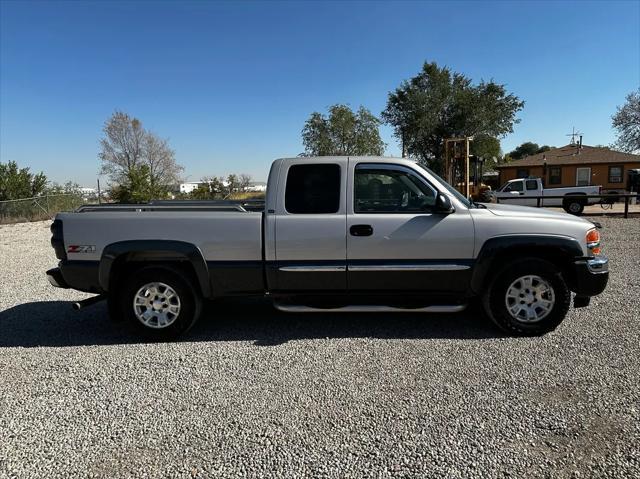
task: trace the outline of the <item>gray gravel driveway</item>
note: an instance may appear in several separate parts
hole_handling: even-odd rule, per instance
[[[180,343],[142,344],[122,325],[110,323],[103,303],[74,313],[67,302],[86,295],[50,287],[42,273],[55,264],[47,223],[0,226],[0,477],[328,477],[484,478],[495,477],[640,477],[640,219],[603,219],[604,251],[610,256],[612,272],[608,289],[586,309],[573,310],[557,331],[542,338],[522,339],[505,338],[473,310],[457,315],[289,315],[275,312],[268,304],[259,301],[211,305],[206,317]]]

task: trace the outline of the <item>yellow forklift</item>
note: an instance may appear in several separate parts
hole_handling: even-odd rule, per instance
[[[444,176],[447,182],[454,187],[467,198],[471,198],[475,201],[482,201],[486,202],[491,201],[488,193],[491,189],[489,186],[482,183],[484,159],[471,155],[470,150],[470,142],[473,141],[473,137],[463,137],[445,139],[445,153]]]

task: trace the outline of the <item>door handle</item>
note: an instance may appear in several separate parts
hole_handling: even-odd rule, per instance
[[[353,236],[371,236],[373,233],[373,229],[371,225],[352,225],[350,228],[350,234]]]

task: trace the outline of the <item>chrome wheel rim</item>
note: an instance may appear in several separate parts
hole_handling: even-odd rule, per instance
[[[139,289],[134,297],[133,306],[136,317],[141,323],[147,327],[155,329],[161,329],[169,326],[174,323],[180,313],[181,305],[180,299],[175,290],[165,283],[156,282],[146,284]]]
[[[545,318],[553,309],[555,302],[555,294],[553,288],[549,282],[538,276],[532,275],[528,275],[517,278],[507,289],[505,297],[505,303],[507,310],[512,317],[518,321],[528,323],[532,323],[537,322]]]
[[[581,207],[582,206],[578,203],[572,203],[569,205],[569,209],[572,213],[576,213],[580,211]]]

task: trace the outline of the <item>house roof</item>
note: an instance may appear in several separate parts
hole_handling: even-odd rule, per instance
[[[584,145],[579,149],[578,144],[570,145],[552,149],[548,151],[529,156],[519,160],[515,160],[510,163],[496,166],[496,168],[510,168],[521,167],[542,166],[546,157],[547,166],[566,165],[575,165],[605,163],[640,163],[640,155],[620,152],[604,147],[595,147]]]

